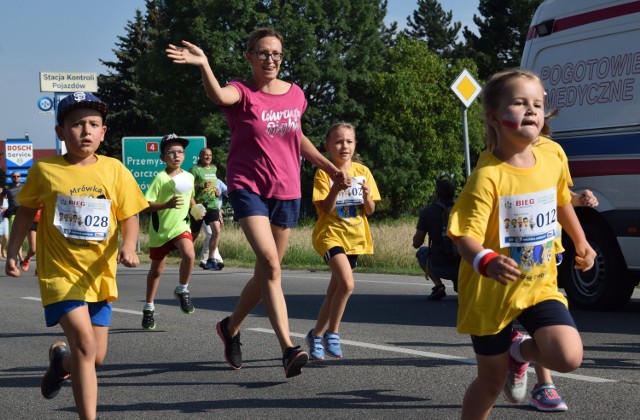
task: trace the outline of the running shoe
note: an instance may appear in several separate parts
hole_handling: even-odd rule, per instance
[[[531,392],[531,397],[529,401],[529,405],[540,411],[547,412],[560,412],[568,410],[568,408],[566,404],[557,392],[556,387],[552,384],[544,384],[539,386],[535,385]]]
[[[22,261],[20,264],[22,271],[24,272],[28,271],[30,264],[30,258],[27,258],[23,260]]]
[[[204,270],[208,270],[206,263],[207,262],[202,261],[199,263],[199,267],[203,269]]]
[[[307,353],[300,349],[300,345],[295,347],[290,347],[285,350],[283,356],[283,364],[286,378],[290,378],[301,374],[302,368],[305,366],[309,359],[309,355]]]
[[[310,360],[324,360],[324,349],[322,343],[322,337],[318,336],[313,336],[312,334],[313,330],[310,330],[305,339],[309,349]]]
[[[521,403],[526,397],[527,379],[527,370],[529,366],[528,362],[524,363],[518,362],[510,355],[509,356],[507,378],[504,387],[504,394],[507,400],[512,403]],[[511,347],[518,346],[529,337],[522,334],[515,328],[512,331],[512,340]]]
[[[433,286],[431,294],[428,296],[428,300],[440,300],[446,296],[445,288],[446,290],[446,288],[444,284]]]
[[[206,269],[209,270],[218,270],[217,264],[214,259],[210,258],[209,258],[206,263]]]
[[[224,267],[224,263],[221,261],[216,261],[217,270],[221,271]]]
[[[178,291],[178,286],[174,291],[174,295],[180,304],[180,308],[184,313],[188,314],[192,314],[195,310],[195,308],[190,299],[190,294],[188,290],[181,292]]]
[[[341,348],[340,338],[338,334],[332,333],[325,333],[322,338],[322,342],[325,350],[329,355],[333,357],[340,358],[343,356]]]
[[[142,328],[149,330],[153,330],[156,329],[156,323],[154,319],[154,310],[152,309],[145,309],[143,311]]]
[[[63,359],[69,355],[69,351],[65,342],[54,342],[49,349],[49,367],[43,376],[41,382],[41,391],[44,398],[51,399],[58,395],[62,385],[70,375],[70,374],[64,372],[62,366]]]
[[[228,331],[228,327],[229,317],[227,317],[217,323],[216,330],[224,345],[224,352],[225,358],[229,365],[234,369],[240,369],[242,366],[242,357],[240,337],[240,331],[233,338]]]

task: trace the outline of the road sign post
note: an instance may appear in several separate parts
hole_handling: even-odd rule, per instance
[[[482,90],[480,86],[473,76],[469,73],[467,69],[464,69],[450,87],[463,103],[462,111],[463,121],[463,131],[465,152],[466,176],[469,177],[471,171],[470,164],[470,157],[468,133],[467,110]]]

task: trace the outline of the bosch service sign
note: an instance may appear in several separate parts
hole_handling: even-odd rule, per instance
[[[33,163],[33,145],[31,141],[27,139],[7,139],[5,146],[5,154],[7,170],[10,171],[12,170],[27,169],[31,167]]]

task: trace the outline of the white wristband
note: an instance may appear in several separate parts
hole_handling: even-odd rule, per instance
[[[486,255],[490,253],[495,252],[491,249],[487,248],[481,251],[474,257],[473,264],[473,268],[476,273],[481,274],[479,270],[479,264],[482,258]]]

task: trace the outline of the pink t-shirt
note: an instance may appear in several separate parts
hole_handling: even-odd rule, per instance
[[[299,86],[292,84],[288,92],[280,95],[268,94],[255,89],[243,81],[233,81],[228,84],[235,86],[241,97],[237,104],[227,107],[221,107],[231,131],[231,140],[227,163],[226,181],[229,193],[237,189],[247,189],[265,198],[288,200],[300,198],[301,194],[300,181],[301,118],[308,104]]]

